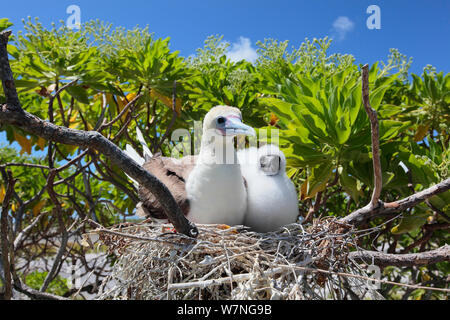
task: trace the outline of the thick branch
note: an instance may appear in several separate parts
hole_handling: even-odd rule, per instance
[[[370,204],[371,207],[377,207],[380,196],[382,187],[382,174],[380,158],[379,137],[379,126],[377,117],[377,113],[371,106],[369,100],[369,69],[367,64],[362,67],[362,96],[364,107],[369,118],[371,126],[372,153],[374,176],[374,187]]]
[[[0,75],[6,99],[6,103],[14,107],[20,108],[20,104],[15,85],[13,74],[10,67],[7,51],[7,44],[11,31],[5,31],[0,33]]]
[[[345,217],[340,219],[339,222],[356,226],[362,225],[369,220],[377,217],[388,216],[392,215],[394,213],[400,212],[412,207],[430,198],[435,195],[442,193],[450,189],[450,178],[449,178],[431,187],[400,200],[388,203],[380,203],[380,205],[374,208],[370,207],[370,205],[357,210]]]
[[[1,218],[0,222],[1,240],[2,247],[1,248],[3,269],[4,271],[5,288],[4,299],[9,301],[12,297],[12,288],[11,269],[11,264],[9,258],[9,248],[8,233],[9,235],[8,227],[9,229],[8,220],[8,210],[9,204],[13,194],[15,181],[12,176],[11,170],[6,173],[2,168],[2,175],[4,179],[7,184],[7,188],[5,196],[2,203]]]
[[[6,44],[10,33],[6,32],[0,32],[0,67],[2,80],[5,93],[7,99],[7,103],[0,106],[0,122],[19,127],[28,132],[51,141],[71,145],[75,145],[86,148],[88,147],[96,150],[109,158],[112,162],[142,185],[150,190],[158,198],[159,202],[163,205],[165,212],[177,231],[192,237],[198,236],[198,231],[194,224],[185,218],[181,210],[168,189],[161,181],[137,164],[134,160],[129,157],[118,147],[98,132],[94,131],[81,131],[55,125],[45,121],[23,110],[18,99],[7,55]]]
[[[406,267],[427,265],[445,261],[450,261],[450,245],[446,245],[437,249],[425,252],[405,254],[392,254],[375,251],[357,251],[349,253],[349,258],[360,261],[381,266],[391,266]]]

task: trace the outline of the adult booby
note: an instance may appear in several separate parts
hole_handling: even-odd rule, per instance
[[[199,156],[186,156],[180,159],[169,158],[158,155],[143,155],[148,159],[143,159],[131,146],[127,145],[126,152],[142,164],[144,168],[161,180],[169,189],[182,210],[188,219],[196,223],[207,224],[223,224],[232,225],[243,224],[247,198],[244,183],[233,142],[233,137],[239,134],[250,135],[256,134],[253,128],[242,123],[242,116],[239,109],[227,106],[215,106],[206,115],[203,122],[203,132]],[[141,202],[138,206],[138,215],[159,219],[167,218],[160,204],[150,191],[139,185],[138,191]],[[138,138],[141,143],[145,143],[139,131]]]
[[[295,222],[298,215],[298,198],[295,186],[286,174],[286,159],[284,154],[277,146],[269,144],[263,146],[258,149],[254,147],[246,149],[239,150],[237,154],[239,162],[241,165],[241,172],[247,183],[247,210],[245,215],[244,224],[253,230],[259,232],[267,232],[274,231],[283,226]]]

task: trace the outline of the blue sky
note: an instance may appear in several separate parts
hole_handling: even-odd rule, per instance
[[[394,0],[386,1],[344,0],[286,1],[246,0],[208,1],[204,0],[140,1],[136,0],[118,1],[93,0],[85,1],[57,1],[41,0],[39,1],[12,1],[2,8],[1,17],[9,17],[15,24],[13,31],[21,30],[22,26],[21,19],[28,16],[40,18],[41,22],[48,26],[53,21],[66,20],[70,14],[65,13],[68,6],[74,4],[81,8],[81,20],[99,19],[129,28],[137,25],[142,26],[149,25],[151,31],[161,37],[171,36],[171,49],[179,50],[184,57],[195,53],[195,49],[202,46],[207,36],[213,34],[224,35],[224,40],[235,44],[234,48],[237,53],[251,58],[256,48],[255,41],[267,38],[275,38],[279,40],[290,40],[291,44],[297,46],[307,37],[311,39],[323,37],[327,35],[335,39],[330,51],[353,54],[360,63],[372,63],[378,60],[386,60],[390,48],[398,48],[402,54],[413,57],[412,72],[420,74],[427,63],[446,73],[450,71],[450,0],[426,0]],[[381,10],[381,30],[369,30],[366,26],[366,20],[371,15],[366,13],[367,6],[377,4]],[[342,29],[336,29],[333,25],[340,25]]]
[[[7,6],[2,7],[0,18],[7,17],[16,25],[12,28],[15,33],[22,28],[21,18],[38,17],[43,24],[49,27],[51,22],[66,21],[69,16],[66,12],[68,5],[78,5],[81,10],[81,21],[98,19],[129,28],[149,25],[150,30],[160,37],[171,37],[171,48],[180,51],[183,56],[194,54],[196,49],[202,46],[207,36],[214,34],[224,35],[224,40],[232,43],[230,57],[239,58],[255,59],[256,41],[266,38],[290,41],[291,45],[298,47],[306,37],[310,39],[330,36],[334,38],[330,51],[354,55],[358,63],[371,63],[381,60],[386,60],[390,48],[398,48],[401,53],[414,58],[410,71],[421,75],[424,65],[431,64],[447,74],[450,70],[450,1],[446,0],[407,0],[376,1],[354,0],[279,1],[253,0],[202,1],[198,0],[146,1],[131,0],[123,1],[90,0],[78,1],[60,1],[42,0],[38,1],[10,1]],[[370,14],[366,13],[368,5],[378,5],[381,11],[381,29],[369,30],[365,24]],[[4,132],[0,136],[0,143],[5,141]]]

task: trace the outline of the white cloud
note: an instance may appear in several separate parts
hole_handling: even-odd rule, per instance
[[[354,22],[349,19],[348,17],[344,16],[339,16],[333,23],[333,31],[337,33],[338,37],[338,40],[344,40],[348,32],[352,31],[354,28]]]
[[[253,63],[257,58],[257,54],[256,49],[252,47],[250,39],[241,36],[238,42],[232,44],[231,48],[226,54],[229,59],[234,62],[236,62],[242,60],[246,60]]]

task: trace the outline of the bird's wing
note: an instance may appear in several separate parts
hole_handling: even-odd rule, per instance
[[[195,165],[195,157],[190,156],[179,159],[164,157],[155,154],[153,157],[145,162],[143,166],[144,168],[159,179],[169,190],[185,215],[189,212],[189,202],[185,187],[186,180]],[[147,189],[141,186],[140,186],[138,191],[139,199],[141,200],[143,209],[141,211],[145,216],[149,216],[158,219],[167,219],[162,206],[153,194]]]
[[[131,145],[127,144],[126,147],[126,149],[124,151],[126,154],[140,165],[142,166],[143,165],[145,161],[137,152]],[[139,183],[134,179],[127,174],[125,173],[126,176],[132,181],[133,185],[137,188],[139,187]]]
[[[153,155],[144,139],[143,135],[138,126],[136,126],[136,134],[138,139],[142,146],[143,150],[144,158],[147,159],[151,158]]]

